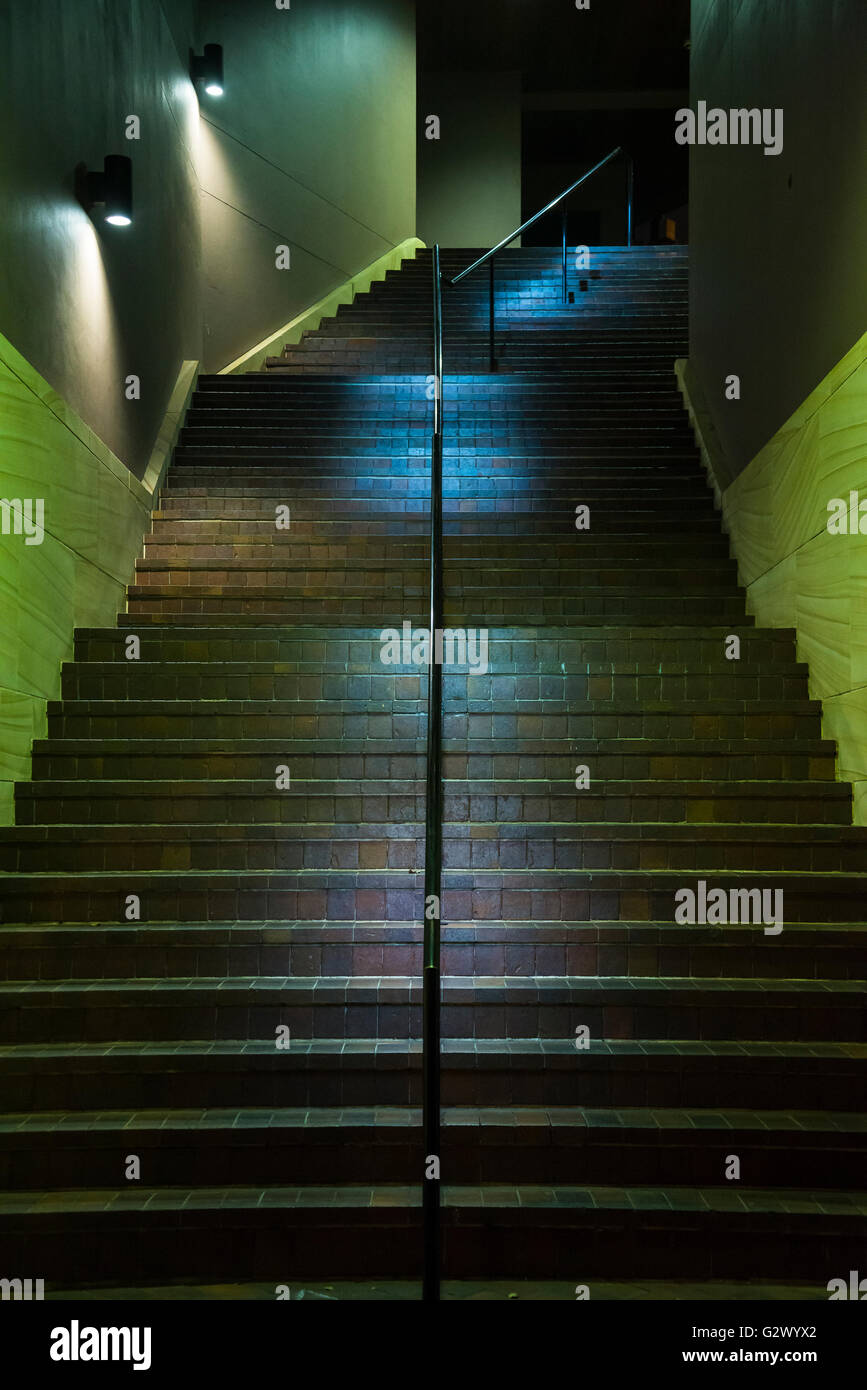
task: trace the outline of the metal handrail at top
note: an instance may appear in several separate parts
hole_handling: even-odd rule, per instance
[[[505,248],[532,225],[566,199],[581,185],[622,152],[622,147],[618,146],[613,149],[601,160],[547,204],[538,212],[524,222],[512,233],[451,279],[449,283],[455,285],[471,274]],[[628,232],[631,241],[631,210],[630,212]],[[631,189],[630,191],[630,211],[631,209]]]
[[[491,373],[497,370],[495,343],[495,257],[541,218],[558,206],[562,205],[561,229],[562,251],[562,301],[565,305],[568,300],[567,283],[567,226],[566,201],[574,191],[619,155],[625,153],[621,147],[617,146],[519,227],[450,280],[449,284],[453,287],[487,263],[489,267],[489,366]],[[634,170],[632,157],[627,154],[627,247],[632,245]]]

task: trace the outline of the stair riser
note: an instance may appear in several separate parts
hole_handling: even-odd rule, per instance
[[[187,784],[172,793],[151,791],[141,783],[124,796],[117,789],[90,784],[84,794],[75,795],[70,783],[63,795],[34,795],[40,784],[29,784],[15,796],[17,825],[150,825],[266,824],[301,825],[313,821],[360,825],[387,822],[397,824],[424,821],[424,795],[378,795],[372,787],[330,798],[311,785],[305,795],[303,784],[287,794],[273,792],[273,779],[255,794],[233,789],[232,784]],[[754,822],[765,824],[851,824],[851,805],[848,799],[804,799],[794,803],[781,793],[779,800],[757,794],[740,798],[695,794],[688,797],[628,794],[621,797],[592,795],[554,801],[545,809],[526,804],[526,798],[507,798],[509,805],[498,810],[495,798],[445,797],[444,820],[516,824],[549,820],[592,825],[601,821],[655,824],[686,822],[697,827],[721,823]]]
[[[44,1269],[47,1286],[82,1283],[82,1248],[88,1251],[86,1282],[141,1284],[163,1278],[168,1268],[189,1281],[235,1284],[240,1280],[274,1279],[275,1285],[350,1277],[418,1278],[422,1242],[418,1211],[341,1206],[340,1210],[294,1208],[236,1212],[229,1208],[183,1213],[63,1215],[7,1219],[0,1228],[8,1267]],[[575,1209],[518,1210],[497,1207],[482,1212],[464,1207],[444,1215],[443,1272],[445,1278],[501,1277],[507,1269],[511,1278],[568,1279],[575,1283],[603,1279],[722,1279],[743,1277],[744,1246],[751,1248],[750,1277],[805,1281],[825,1291],[825,1281],[815,1271],[856,1269],[863,1247],[864,1229],[842,1217],[751,1216],[728,1213],[653,1212],[625,1210],[607,1214]]]
[[[231,666],[214,663],[190,664],[185,671],[142,661],[99,667],[92,664],[64,667],[61,692],[64,701],[137,700],[169,701],[196,700],[353,701],[418,701],[426,696],[426,675],[408,673],[414,668],[403,667],[399,674],[381,662],[381,645],[371,664],[371,674],[297,674],[268,671],[251,662],[232,672]],[[547,702],[600,710],[607,704],[617,708],[642,702],[659,706],[676,716],[681,704],[714,699],[787,703],[808,700],[807,675],[746,674],[734,663],[711,674],[592,676],[547,674],[541,677],[531,675],[442,673],[446,707],[483,712],[486,705],[514,701],[517,713],[543,711]]]
[[[736,667],[723,656],[727,634],[720,628],[713,634],[632,633],[615,628],[607,633],[539,636],[495,628],[489,635],[489,664],[493,674],[532,674],[559,675],[563,665],[570,671],[602,676],[628,673],[674,675],[731,673],[805,675],[807,667],[795,661],[794,640],[786,634],[778,637],[751,629],[740,630],[741,656]],[[141,661],[184,662],[277,662],[297,665],[304,662],[313,673],[350,670],[365,676],[381,652],[380,629],[366,627],[333,632],[312,628],[287,632],[262,625],[256,632],[216,630],[213,634],[180,626],[147,635],[141,654]],[[78,631],[75,643],[75,660],[81,662],[124,663],[128,630]]]
[[[512,926],[501,941],[486,940],[483,944],[444,944],[440,964],[445,976],[503,976],[514,979],[548,976],[592,977],[617,975],[649,979],[664,977],[858,980],[863,970],[863,946],[859,940],[841,943],[841,933],[820,929],[807,944],[800,932],[794,945],[792,928],[781,938],[764,938],[760,932],[720,932],[718,942],[711,945],[690,941],[683,928],[669,931],[668,945],[618,944],[581,944],[579,932],[564,925],[559,944],[512,943],[518,932]],[[415,942],[352,942],[216,946],[149,944],[126,945],[118,944],[62,946],[54,940],[43,946],[6,948],[0,980],[138,979],[207,978],[282,975],[311,980],[323,976],[421,976],[423,961],[419,927]]]
[[[372,823],[366,834],[350,825],[285,823],[277,836],[269,826],[258,833],[250,826],[206,837],[207,827],[174,826],[163,842],[125,834],[110,826],[110,837],[95,828],[88,839],[59,830],[32,843],[24,839],[26,828],[0,840],[0,871],[7,873],[192,871],[393,870],[424,870],[424,822],[413,825],[398,821],[387,827]],[[805,837],[790,845],[776,841],[753,843],[747,831],[737,828],[706,843],[667,839],[663,827],[654,838],[582,838],[580,827],[553,837],[547,827],[516,827],[517,834],[472,838],[446,825],[443,836],[443,867],[452,870],[680,871],[693,875],[723,871],[754,873],[858,873],[867,870],[867,850],[863,843],[813,844]]]
[[[102,739],[139,737],[173,739],[230,738],[337,739],[402,740],[424,738],[426,718],[423,714],[288,713],[222,713],[218,710],[176,715],[163,709],[102,715],[96,711],[99,702],[93,702],[94,713],[49,713],[48,732],[51,739]],[[728,738],[733,740],[772,737],[797,741],[819,738],[820,728],[819,714],[623,714],[602,713],[518,715],[446,714],[444,737],[457,740],[513,739],[518,753],[521,740],[548,739],[581,740],[589,755],[588,742],[605,738],[674,739]]]
[[[142,902],[142,920],[149,922],[237,921],[242,922],[313,920],[372,922],[422,920],[422,890],[402,871],[357,878],[352,870],[336,878],[325,871],[299,876],[291,871],[262,873],[243,882],[179,870],[172,876],[143,877],[131,871],[116,875],[116,882],[80,873],[76,878],[27,876],[0,882],[3,922],[123,922],[126,895],[137,894]],[[446,921],[516,920],[617,921],[621,920],[674,921],[674,892],[681,887],[695,887],[696,875],[687,871],[668,876],[670,889],[645,887],[646,875],[635,875],[635,882],[617,886],[617,876],[600,870],[592,876],[578,873],[573,881],[552,873],[548,883],[526,873],[492,875],[493,880],[478,878],[479,887],[445,886],[442,911]],[[798,923],[862,922],[864,894],[855,878],[842,878],[804,885],[801,878],[774,873],[772,886],[784,891],[785,923],[792,926]],[[738,874],[730,886],[741,888],[752,886]],[[473,878],[460,871],[452,871],[451,879]],[[722,886],[722,876],[716,873],[713,886]]]
[[[303,1003],[283,1002],[280,990],[256,992],[257,1002],[244,1003],[244,991],[196,989],[142,992],[137,1003],[134,990],[124,990],[125,1003],[96,1001],[90,993],[56,995],[22,1007],[3,998],[4,1016],[0,1024],[0,1045],[70,1042],[225,1040],[268,1040],[285,1026],[299,1045],[310,1039],[418,1039],[421,1035],[421,1003],[319,1003]],[[707,1041],[785,1041],[793,1037],[818,1041],[832,1034],[838,1041],[867,1042],[867,1023],[858,1004],[843,1005],[839,996],[830,996],[827,1007],[810,1003],[804,995],[776,993],[768,1000],[759,992],[732,995],[732,1002],[721,1002],[696,989],[693,1003],[674,1002],[662,992],[646,993],[640,1003],[600,1005],[581,1001],[581,990],[574,990],[569,1003],[486,1003],[478,992],[472,1004],[442,1004],[442,1038],[567,1040],[585,1025],[594,1039],[695,1039]]]
[[[415,1183],[419,1168],[420,1131],[397,1127],[377,1132],[349,1125],[293,1131],[250,1129],[239,1131],[191,1128],[180,1132],[141,1130],[132,1124],[124,1130],[0,1137],[0,1184],[7,1191],[74,1188],[85,1170],[91,1187],[115,1187],[123,1176],[125,1154],[135,1152],[142,1160],[142,1180],[148,1187],[339,1185],[349,1172],[356,1184]],[[452,1184],[496,1184],[668,1186],[725,1187],[726,1156],[739,1156],[744,1187],[859,1189],[867,1159],[862,1135],[771,1135],[758,1140],[752,1130],[604,1131],[499,1128],[491,1124],[469,1130],[470,1138],[444,1129],[441,1147],[442,1170]]]
[[[483,1068],[446,1054],[442,1074],[443,1105],[529,1106],[558,1105],[613,1107],[645,1106],[742,1109],[766,1104],[770,1095],[778,1107],[860,1112],[865,1078],[863,1064],[847,1058],[797,1059],[753,1056],[661,1057],[620,1058],[587,1054],[577,1065],[573,1056],[558,1057],[559,1067],[545,1066],[542,1059],[483,1057]],[[0,1102],[6,1110],[87,1111],[121,1108],[195,1109],[211,1106],[404,1106],[421,1104],[421,1073],[418,1058],[410,1070],[401,1056],[391,1056],[388,1065],[374,1070],[363,1056],[350,1061],[336,1053],[326,1065],[301,1058],[245,1058],[233,1066],[214,1056],[199,1057],[192,1067],[182,1053],[174,1056],[171,1069],[153,1055],[130,1071],[121,1056],[94,1062],[74,1058],[74,1066],[58,1067],[52,1058],[29,1059],[25,1074],[13,1072],[0,1056]]]
[[[545,594],[521,596],[495,595],[480,589],[476,597],[452,598],[447,591],[444,618],[447,625],[476,626],[483,617],[491,625],[559,625],[570,620],[609,626],[615,623],[657,626],[668,615],[672,622],[710,627],[718,623],[744,624],[743,605],[740,599],[683,596],[675,593],[651,597],[583,598],[576,594],[553,597]],[[258,622],[282,618],[335,623],[382,621],[384,627],[407,620],[420,626],[425,612],[422,593],[408,588],[379,592],[332,594],[289,599],[262,591],[260,596],[185,597],[183,589],[173,592],[152,585],[151,590],[130,587],[127,609],[134,622],[151,615],[189,622],[200,616],[213,626],[221,620],[232,626],[238,618],[255,618]]]

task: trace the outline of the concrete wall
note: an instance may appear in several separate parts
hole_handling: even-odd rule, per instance
[[[867,104],[864,99],[863,63],[867,40],[867,5],[857,0],[692,0],[690,106],[702,99],[717,107],[784,108],[783,153],[771,157],[755,146],[692,146],[690,174],[691,316],[690,369],[704,393],[721,443],[728,478],[736,476],[859,338],[867,323],[867,180]],[[724,400],[724,378],[733,373],[741,377],[741,401]]]
[[[581,225],[582,213],[599,214],[599,237],[589,238],[592,245],[626,244],[626,162],[618,158],[602,169],[568,199],[567,207],[571,225]],[[525,175],[523,205],[525,218],[533,215],[573,182],[600,157],[592,155],[585,160],[579,158],[568,163],[534,165]],[[527,231],[526,238],[540,245],[559,246],[561,239],[561,213],[559,208],[539,221],[538,228]],[[577,239],[570,233],[570,244]]]
[[[418,134],[418,235],[428,246],[437,241],[444,247],[490,247],[521,224],[521,90],[519,73],[455,72],[423,75],[420,80]],[[441,122],[440,140],[425,138],[425,117],[436,114]]]
[[[413,0],[327,0],[299,0],[287,10],[243,0],[202,0],[199,17],[202,41],[224,44],[226,94],[219,102],[202,97],[201,175],[204,246],[204,366],[217,371],[415,232],[415,25]],[[277,246],[290,246],[291,270],[276,269]]]
[[[199,358],[199,200],[195,158],[199,112],[187,75],[187,47],[192,41],[193,0],[89,0],[70,5],[58,0],[10,0],[0,7],[0,200],[0,331],[134,473],[142,474],[182,360]],[[133,161],[135,220],[129,229],[95,225],[75,200],[73,171],[79,162],[99,170],[107,153],[129,154]],[[123,382],[130,373],[141,377],[141,400],[126,400]],[[125,117],[133,113],[141,118],[141,140],[125,139]]]

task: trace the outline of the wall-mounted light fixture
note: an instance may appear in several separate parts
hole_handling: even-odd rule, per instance
[[[109,155],[104,158],[103,172],[88,171],[86,165],[80,164],[75,170],[76,193],[79,201],[88,213],[97,205],[104,205],[103,219],[114,226],[129,226],[132,221],[132,162],[128,156]]]
[[[223,49],[221,44],[205,44],[202,55],[197,55],[190,49],[190,77],[195,86],[203,88],[205,93],[213,97],[220,97],[224,94],[223,73]]]

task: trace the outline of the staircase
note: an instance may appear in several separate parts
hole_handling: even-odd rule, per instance
[[[448,625],[488,631],[489,661],[446,667],[443,983],[444,1253],[447,1279],[520,1280],[607,1281],[730,1281],[747,1297],[769,1280],[825,1298],[827,1281],[862,1265],[867,1212],[863,961],[866,848],[790,631],[753,627],[674,383],[673,358],[686,353],[686,250],[602,248],[569,281],[576,303],[561,305],[558,252],[506,251],[497,260],[498,372],[488,373],[486,274],[445,291],[445,600]],[[254,375],[201,378],[117,629],[80,631],[33,759],[33,782],[17,786],[17,825],[1,831],[0,1275],[40,1275],[51,1288],[420,1276],[420,1027],[426,668],[381,661],[381,631],[426,622],[430,407],[430,254],[421,253]],[[785,928],[676,923],[676,892],[783,889]],[[479,253],[455,250],[442,257],[449,276]]]

